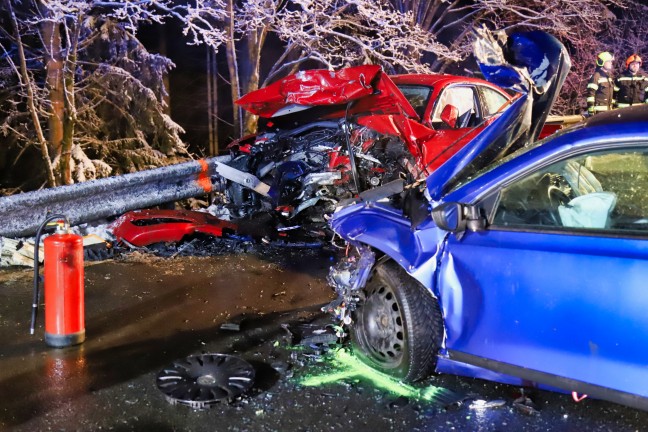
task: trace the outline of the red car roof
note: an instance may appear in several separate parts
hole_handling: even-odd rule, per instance
[[[499,88],[488,82],[482,79],[445,74],[404,74],[400,75],[390,75],[390,79],[397,85],[418,85],[435,86],[440,84],[443,85],[454,83],[464,83],[485,85],[492,88]]]

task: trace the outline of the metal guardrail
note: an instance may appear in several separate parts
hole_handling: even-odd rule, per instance
[[[58,213],[65,214],[73,225],[121,214],[128,211],[202,195],[211,192],[213,188],[212,177],[218,175],[219,164],[230,161],[230,156],[217,157],[194,161],[118,176],[9,196],[0,198],[0,236],[9,237],[23,237],[33,235],[48,214]]]

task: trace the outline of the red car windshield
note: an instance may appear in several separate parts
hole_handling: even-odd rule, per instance
[[[431,86],[397,84],[398,89],[400,90],[421,119],[423,119],[424,114],[433,90]]]

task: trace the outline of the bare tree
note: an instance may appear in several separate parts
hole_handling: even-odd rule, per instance
[[[404,13],[411,12],[413,21],[429,32],[438,40],[451,41],[450,48],[458,53],[464,58],[470,54],[471,30],[477,26],[485,24],[501,30],[536,29],[547,31],[568,42],[579,42],[585,37],[595,38],[616,17],[609,11],[609,6],[625,6],[630,0],[570,0],[549,2],[540,0],[390,0],[396,9]],[[437,58],[431,67],[436,71],[442,70],[448,63],[447,59]]]
[[[601,42],[610,31],[618,26],[617,18],[611,10],[623,11],[632,4],[633,0],[570,0],[560,1],[530,0],[391,0],[392,4],[403,13],[412,12],[413,21],[432,34],[439,41],[450,41],[449,48],[463,59],[468,58],[471,52],[471,32],[474,27],[485,24],[492,28],[507,30],[529,30],[538,29],[550,32],[563,41],[570,50],[573,60],[572,70],[567,79],[555,108],[557,112],[568,113],[580,113],[580,100],[590,74],[594,57],[600,50]],[[437,72],[444,72],[454,61],[438,57],[428,59],[431,63],[431,69]],[[639,38],[646,34],[636,33]],[[627,9],[622,15],[628,15]]]
[[[413,72],[418,73],[444,72],[452,64],[458,68],[471,56],[472,28],[485,24],[493,28],[508,30],[542,29],[553,33],[569,46],[576,61],[587,55],[603,32],[611,27],[616,18],[609,7],[625,8],[633,0],[568,0],[557,2],[540,0],[259,0],[243,0],[229,17],[228,60],[233,99],[304,67],[336,68],[363,63],[381,64],[389,73]],[[570,77],[558,106],[562,109],[574,101],[588,73],[579,63]],[[237,133],[254,131],[255,119],[249,115],[241,125],[242,113],[235,109],[234,121]],[[283,43],[281,52],[271,58],[265,44],[270,36],[279,38]],[[265,63],[262,74],[262,57]],[[228,0],[233,7],[235,2]]]
[[[240,41],[238,45],[241,55],[237,57],[228,53],[233,97],[252,91],[294,71],[308,62],[312,65],[331,69],[366,63],[379,64],[393,72],[429,72],[430,68],[420,60],[425,53],[431,53],[445,60],[459,60],[458,56],[413,22],[411,12],[401,13],[384,0],[246,0],[234,11],[232,40]],[[271,34],[283,42],[282,50],[273,57],[269,57],[266,42]],[[248,116],[244,129],[249,132],[255,128],[254,117]],[[265,76],[261,73],[262,58],[267,68]],[[236,116],[237,131],[243,129],[238,121]]]
[[[604,48],[615,54],[617,60],[617,64],[619,71],[625,69],[625,60],[632,54],[639,54],[643,59],[644,69],[648,64],[648,19],[648,5],[644,4],[646,2],[633,1],[611,27],[609,34],[601,41]]]
[[[218,0],[195,0],[190,3],[177,4],[170,0],[111,1],[33,0],[4,0],[4,9],[0,14],[3,23],[1,37],[3,54],[0,69],[13,71],[14,77],[4,74],[5,83],[15,88],[13,110],[8,110],[1,120],[0,130],[4,135],[13,134],[20,141],[40,146],[49,185],[67,184],[103,176],[111,172],[133,171],[167,163],[176,155],[187,153],[179,135],[183,130],[170,119],[164,110],[166,92],[162,78],[173,65],[168,59],[147,52],[134,35],[141,23],[160,22],[170,18],[180,20],[189,43],[204,43],[217,48],[225,39],[226,35],[218,24],[223,18],[223,4]],[[26,125],[20,113],[24,102],[29,112],[31,123]]]

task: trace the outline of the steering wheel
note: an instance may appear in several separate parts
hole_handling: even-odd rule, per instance
[[[548,199],[550,204],[551,208],[557,208],[561,205],[566,206],[571,200],[570,195],[562,188],[558,186],[554,185],[550,185],[547,190]]]
[[[528,195],[525,200],[519,203],[519,216],[524,219],[527,224],[550,226],[561,226],[562,224],[558,209],[559,205],[565,205],[571,200],[570,196],[571,190],[566,180],[561,175],[550,173],[545,173],[532,187]]]
[[[541,175],[539,179],[533,176],[528,178],[510,190],[508,195],[503,200],[497,216],[505,223],[512,224],[551,226],[562,226],[559,210],[559,206],[568,204],[574,196],[573,191],[568,182],[562,175],[548,172]]]
[[[545,173],[537,183],[541,190],[546,189],[546,202],[544,203],[546,210],[544,213],[546,214],[546,221],[551,225],[561,226],[562,224],[558,209],[560,205],[564,206],[568,204],[574,196],[574,194],[569,184],[563,175],[553,173]]]

